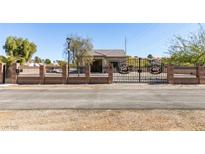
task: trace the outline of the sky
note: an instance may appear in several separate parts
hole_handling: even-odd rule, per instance
[[[34,56],[38,56],[42,58],[48,58],[52,60],[57,60],[64,59],[65,55],[63,54],[65,47],[65,40],[67,36],[71,35],[75,35],[83,37],[87,37],[91,39],[95,49],[125,49],[125,37],[127,41],[127,54],[132,56],[145,57],[149,54],[151,54],[156,57],[167,56],[168,48],[171,42],[175,35],[180,35],[186,37],[192,32],[196,32],[199,28],[199,24],[160,24],[150,23],[145,24],[117,23],[113,24],[103,23],[88,23],[90,24],[82,23],[57,23],[37,24],[39,23],[27,24],[18,23],[16,24],[12,23],[6,24],[0,23],[0,55],[5,55],[4,52],[3,46],[7,37],[12,36],[26,38],[30,41],[34,42],[37,46],[37,51]]]

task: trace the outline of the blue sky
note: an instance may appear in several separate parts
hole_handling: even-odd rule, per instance
[[[53,60],[60,59],[64,59],[63,52],[64,50],[65,38],[71,34],[91,38],[95,49],[124,49],[124,40],[126,35],[127,41],[127,51],[128,55],[138,56],[142,57],[146,57],[150,53],[155,56],[165,56],[170,42],[174,35],[181,35],[186,37],[190,32],[196,32],[199,28],[199,24],[133,24],[122,24],[118,23],[114,24],[79,24],[81,23],[75,24],[68,23],[66,24],[54,24],[50,23],[46,24],[0,24],[0,55],[4,55],[4,51],[2,47],[4,45],[5,41],[8,36],[14,36],[26,38],[33,42],[37,45],[37,51],[35,55],[39,56],[42,58],[48,58]]]

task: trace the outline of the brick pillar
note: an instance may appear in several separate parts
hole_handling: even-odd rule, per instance
[[[69,77],[69,72],[70,68],[68,64],[67,66],[67,77]]]
[[[85,69],[85,73],[86,81],[88,84],[90,79],[90,74],[91,70],[90,69],[90,65],[86,65]]]
[[[200,84],[202,83],[201,78],[202,80],[203,76],[205,76],[205,71],[203,66],[197,66],[196,69],[196,76],[199,84]]]
[[[10,67],[10,68],[11,77],[10,75],[11,80],[12,85],[13,84],[17,84],[17,71],[19,64],[15,63],[13,63]]]
[[[68,73],[68,69],[69,71],[68,66],[67,64],[65,65],[63,65],[62,68],[62,78],[63,84],[66,84],[67,83]]]
[[[0,84],[3,83],[3,63],[0,63]]]
[[[168,65],[167,68],[167,79],[169,84],[174,84],[174,69],[173,65]]]
[[[45,74],[45,70],[46,70],[44,65],[40,65],[39,69],[40,77],[40,84],[44,84]]]
[[[112,64],[109,64],[108,69],[108,82],[110,85],[113,81],[113,69]]]

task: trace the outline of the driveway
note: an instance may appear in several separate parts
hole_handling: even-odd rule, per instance
[[[205,85],[169,85],[165,84],[161,85],[135,84],[113,84],[109,85],[34,85],[24,86],[20,85],[12,86],[0,86],[0,109],[67,109],[205,109]]]

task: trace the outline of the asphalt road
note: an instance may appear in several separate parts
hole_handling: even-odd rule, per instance
[[[205,109],[205,86],[199,85],[188,86],[176,85],[153,85],[131,84],[114,84],[110,85],[57,85],[49,86],[51,85],[35,86],[0,86],[0,109],[67,109],[132,109]]]

